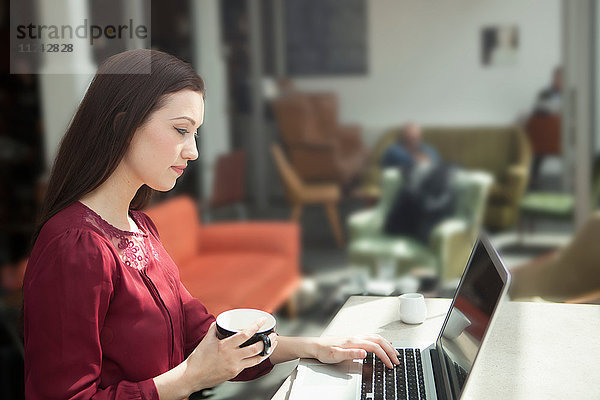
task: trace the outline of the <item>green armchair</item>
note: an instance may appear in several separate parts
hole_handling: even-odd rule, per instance
[[[522,225],[524,217],[534,217],[538,216],[553,219],[562,219],[564,220],[573,219],[575,206],[575,197],[572,193],[546,192],[534,191],[526,194],[520,202],[521,223]],[[592,172],[592,183],[590,197],[590,204],[593,211],[600,206],[600,155],[596,155],[593,163]],[[530,224],[533,225],[533,219]]]
[[[489,189],[493,180],[487,172],[459,170],[454,174],[451,184],[457,192],[457,201],[455,214],[437,225],[431,232],[428,245],[408,237],[386,235],[383,231],[385,219],[403,182],[401,171],[393,167],[383,170],[381,198],[374,208],[354,213],[348,219],[350,239],[348,250],[351,263],[358,265],[365,265],[375,269],[378,259],[396,259],[397,274],[403,274],[413,267],[419,266],[433,269],[444,282],[460,277],[481,226]]]

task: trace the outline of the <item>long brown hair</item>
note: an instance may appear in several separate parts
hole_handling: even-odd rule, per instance
[[[136,130],[147,120],[151,113],[162,107],[165,95],[187,89],[205,94],[204,82],[189,64],[171,55],[156,50],[138,49],[117,54],[109,58],[100,66],[85,95],[62,141],[50,175],[48,186],[32,240],[33,245],[43,225],[54,215],[103,183],[116,169],[123,157]],[[143,185],[135,195],[130,205],[131,209],[142,209],[148,202],[152,194],[151,187]],[[149,73],[145,74],[122,73],[125,71],[139,71],[150,63]]]

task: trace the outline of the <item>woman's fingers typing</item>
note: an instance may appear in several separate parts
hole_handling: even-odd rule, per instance
[[[359,342],[359,346],[365,350],[374,353],[377,357],[381,359],[385,365],[389,368],[393,368],[394,364],[398,364],[398,359],[395,353],[390,354],[383,348],[381,344],[373,341],[363,339]]]
[[[370,352],[372,352],[383,361],[386,366],[391,367],[388,361],[393,364],[398,364],[398,354],[399,354],[389,341],[378,335],[370,335],[358,338],[359,342],[355,344]]]
[[[324,362],[338,362],[352,358],[364,358],[367,352],[373,353],[382,360],[385,365],[389,368],[393,368],[394,364],[398,364],[398,353],[390,342],[378,335],[367,335],[347,338],[327,339],[322,340],[327,350],[319,359]]]
[[[343,348],[340,347],[332,349],[337,353],[336,356],[340,362],[346,360],[361,359],[366,357],[367,351],[363,349],[351,348]]]

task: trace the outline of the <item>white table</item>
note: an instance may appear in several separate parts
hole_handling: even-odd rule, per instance
[[[488,341],[479,356],[464,393],[463,399],[600,399],[600,305],[584,305],[514,302],[501,303],[496,321]],[[427,299],[428,317],[423,324],[414,326],[405,324],[399,321],[397,297],[378,297],[354,296],[349,299],[324,332],[322,336],[333,336],[377,333],[394,342],[433,342],[437,336],[450,303],[450,299]],[[295,370],[271,399],[278,400],[288,399],[290,387],[295,375]]]

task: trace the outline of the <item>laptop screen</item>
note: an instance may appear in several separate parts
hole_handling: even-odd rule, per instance
[[[501,298],[508,280],[508,274],[491,245],[486,238],[481,238],[475,245],[462,277],[461,282],[455,294],[451,308],[437,342],[438,347],[445,363],[450,389],[455,398],[459,398],[467,377],[470,372],[487,330],[490,324],[493,313]]]

